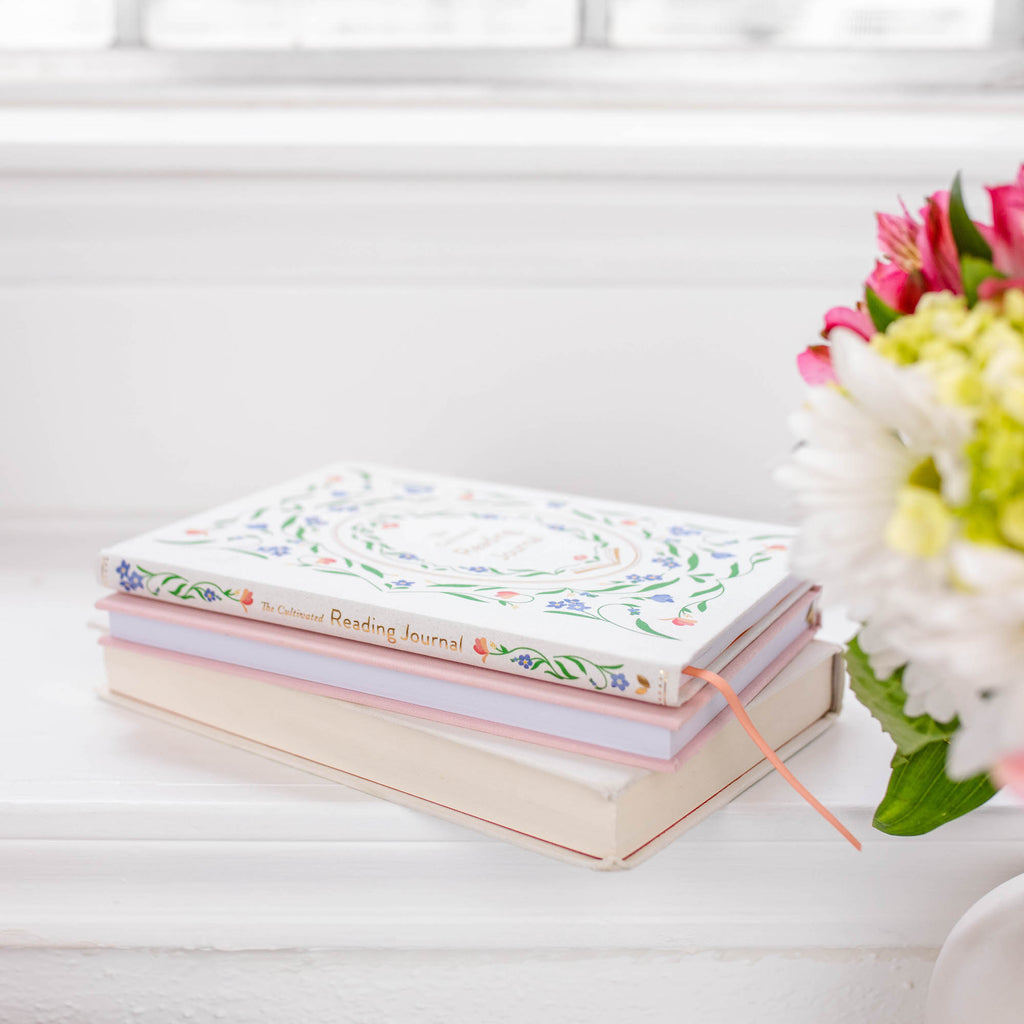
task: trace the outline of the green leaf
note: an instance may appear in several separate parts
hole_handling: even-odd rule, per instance
[[[697,553],[693,553],[688,560],[687,565],[688,570],[691,571],[697,567],[699,563],[699,557]]]
[[[878,332],[883,333],[891,323],[900,318],[902,314],[884,302],[872,288],[865,287],[865,300],[868,312],[875,328]]]
[[[993,254],[991,248],[967,213],[962,194],[961,176],[958,171],[950,191],[949,212],[949,222],[958,253],[961,257],[969,256],[990,262]]]
[[[633,621],[635,626],[649,634],[661,637],[666,637],[667,634],[662,633],[655,629],[642,619],[636,618]]]
[[[944,771],[949,744],[947,739],[925,744],[909,757],[897,753],[892,762],[892,773],[885,796],[876,811],[873,823],[876,829],[890,835],[907,836],[924,834],[982,805],[997,792],[987,774],[981,774],[965,781],[953,782]]]
[[[906,696],[902,683],[902,668],[887,679],[879,680],[873,671],[867,657],[855,638],[848,646],[846,659],[853,692],[896,743],[898,752],[907,757],[936,740],[948,740],[957,727],[958,722],[940,723],[926,715],[910,718],[903,712]]]
[[[973,306],[978,300],[978,287],[983,281],[994,278],[1002,279],[1006,276],[998,271],[991,262],[968,255],[963,255],[960,262],[963,287],[969,306]]]

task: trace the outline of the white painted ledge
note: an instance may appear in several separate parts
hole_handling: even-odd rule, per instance
[[[0,948],[44,950],[62,948],[277,950],[318,948],[360,950],[822,950],[937,949],[960,914],[986,891],[1024,870],[1024,815],[1002,799],[926,838],[897,840],[870,831],[870,817],[886,779],[887,741],[852,701],[836,728],[792,760],[795,773],[865,841],[864,853],[855,854],[777,778],[768,778],[655,858],[631,872],[606,876],[562,865],[102,703],[94,697],[101,670],[93,632],[85,624],[97,591],[83,550],[78,566],[38,565],[25,541],[6,536],[0,610],[9,639],[5,684],[0,693]]]
[[[972,175],[1007,177],[1019,155],[1014,144],[1024,129],[1024,108],[1002,96],[977,95],[971,102],[879,99],[821,110],[797,102],[774,107],[701,103],[678,105],[553,102],[492,99],[489,103],[357,102],[334,104],[216,102],[90,105],[9,103],[0,105],[0,174],[229,174],[377,177],[485,177],[631,179],[695,177],[716,180],[759,180],[782,175],[849,179],[936,176],[944,182],[969,156]]]

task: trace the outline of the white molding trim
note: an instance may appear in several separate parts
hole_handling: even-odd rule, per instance
[[[962,170],[982,211],[981,182],[1013,177],[1021,157],[1016,141],[1024,136],[1024,108],[945,111],[670,110],[433,106],[421,109],[386,106],[337,109],[264,107],[68,108],[0,107],[0,286],[195,285],[332,286],[337,284],[570,285],[691,287],[829,286],[840,292],[862,277],[875,252],[871,210],[890,208],[901,194],[911,206]]]

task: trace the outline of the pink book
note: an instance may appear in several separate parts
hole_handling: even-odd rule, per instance
[[[180,663],[217,662],[221,670],[351,702],[660,771],[672,771],[708,737],[710,724],[725,707],[724,699],[715,689],[690,678],[687,701],[677,708],[630,701],[609,701],[599,693],[551,685],[542,681],[404,651],[238,617],[212,616],[190,607],[114,595],[97,603],[110,616],[110,635],[101,641],[114,647],[141,650]],[[816,590],[810,590],[772,610],[723,651],[717,671],[728,680],[746,703],[758,694],[812,638],[817,627]]]

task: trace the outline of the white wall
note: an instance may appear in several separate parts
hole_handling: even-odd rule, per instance
[[[701,510],[784,518],[785,500],[770,475],[790,444],[785,419],[801,398],[793,357],[814,339],[827,306],[853,301],[875,254],[873,210],[895,208],[900,193],[912,204],[952,176],[948,138],[929,156],[857,159],[857,144],[814,160],[736,138],[731,162],[709,168],[680,142],[676,162],[637,151],[637,166],[624,170],[620,143],[614,175],[582,158],[571,168],[533,168],[520,147],[508,174],[493,166],[459,175],[460,147],[448,147],[444,174],[414,174],[408,162],[374,175],[335,163],[288,170],[188,164],[173,147],[162,171],[159,153],[138,164],[114,144],[93,144],[81,166],[19,155],[0,135],[0,438],[0,517],[80,520],[127,513],[154,518],[189,511],[336,458],[364,459]],[[1009,141],[992,130],[992,143],[970,167],[975,184],[987,173],[1007,178],[1016,170]]]

